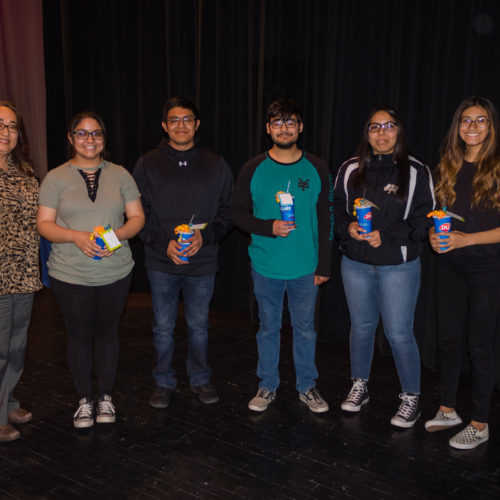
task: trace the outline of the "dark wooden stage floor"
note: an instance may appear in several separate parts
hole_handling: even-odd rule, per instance
[[[22,439],[0,446],[0,497],[8,499],[37,499],[41,498],[220,499],[358,499],[421,498],[500,499],[500,397],[496,390],[491,417],[491,441],[470,452],[450,449],[447,442],[453,430],[428,435],[422,426],[425,419],[434,415],[438,403],[435,373],[423,371],[424,416],[412,430],[400,431],[388,423],[397,406],[399,389],[392,359],[376,356],[370,388],[371,400],[360,415],[346,415],[338,408],[349,386],[348,345],[342,342],[323,342],[318,345],[319,388],[334,409],[322,417],[311,414],[299,401],[295,391],[289,330],[284,330],[281,369],[282,382],[275,405],[262,415],[248,411],[247,403],[257,390],[255,330],[246,313],[212,312],[210,356],[221,401],[214,406],[203,406],[190,391],[184,370],[185,330],[182,320],[179,325],[176,362],[180,383],[168,410],[156,410],[147,405],[153,383],[150,373],[153,363],[149,295],[131,295],[122,323],[121,355],[115,395],[118,413],[117,424],[110,426],[97,425],[88,430],[78,431],[71,426],[76,397],[65,359],[65,331],[49,290],[37,295],[28,346],[25,372],[17,393],[24,405],[34,413],[34,421],[21,427]],[[461,385],[460,414],[466,419],[470,414],[469,377],[464,375]]]

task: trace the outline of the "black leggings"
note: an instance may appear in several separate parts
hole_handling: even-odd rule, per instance
[[[126,277],[110,284],[99,286],[88,286],[71,284],[50,277],[52,289],[65,321],[68,332],[68,362],[79,398],[91,396],[91,384],[93,353],[93,342],[95,338],[95,355],[99,394],[111,394],[113,389],[118,361],[119,349],[118,326],[131,283],[133,273],[129,273]]]
[[[439,257],[437,270],[436,297],[438,316],[438,342],[440,393],[440,403],[445,406],[455,408],[459,377],[462,347],[462,333],[465,325],[467,332],[467,350],[470,357],[472,376],[472,421],[487,422],[495,380],[494,341],[496,322],[500,307],[500,271],[497,263],[490,267],[489,272],[478,270],[478,266],[474,269],[464,261],[462,266],[450,266]]]

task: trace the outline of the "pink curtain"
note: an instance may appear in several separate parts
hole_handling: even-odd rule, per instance
[[[10,100],[17,106],[21,113],[26,127],[36,174],[42,179],[47,171],[45,82],[44,65],[42,0],[0,0],[0,100]]]

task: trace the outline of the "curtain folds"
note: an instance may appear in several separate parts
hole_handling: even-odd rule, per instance
[[[17,106],[24,120],[30,145],[32,158],[36,175],[42,178],[47,171],[45,88],[44,57],[43,48],[42,0],[0,0],[0,100],[9,100]]]
[[[302,141],[303,148],[327,160],[334,176],[340,164],[354,153],[359,141],[363,122],[371,107],[385,102],[398,108],[406,123],[408,142],[414,155],[433,167],[438,157],[438,148],[456,106],[467,94],[487,95],[500,107],[500,3],[493,0],[426,0],[412,1],[390,0],[215,0],[88,0],[84,2],[44,0],[45,43],[50,167],[65,160],[65,124],[71,115],[87,107],[101,113],[109,131],[108,147],[111,159],[132,169],[139,155],[154,147],[160,138],[161,106],[168,96],[182,94],[194,97],[200,105],[201,119],[200,135],[205,144],[225,156],[236,176],[243,162],[269,146],[264,130],[265,108],[275,98],[290,96],[303,103],[304,131]],[[249,304],[247,237],[235,229],[222,245],[215,304],[221,307],[243,308]],[[322,291],[319,303],[319,331],[322,338],[346,338],[350,326],[339,273],[339,256],[336,250],[332,280]],[[432,316],[432,253],[427,249],[423,256],[425,273],[417,314],[417,336],[425,350],[434,327]],[[148,286],[140,277],[140,248],[136,248],[137,267],[135,287]]]

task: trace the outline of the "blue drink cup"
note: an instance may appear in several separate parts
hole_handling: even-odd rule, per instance
[[[188,247],[191,243],[189,240],[193,237],[194,233],[192,232],[179,232],[178,235],[178,242],[181,246],[181,251],[182,251]],[[189,262],[189,258],[186,256],[179,256],[180,259],[186,262]]]
[[[280,202],[281,220],[295,223],[295,217],[294,204],[281,204]]]
[[[360,232],[360,234],[364,234],[368,233],[372,231],[372,213],[371,206],[364,207],[356,207],[356,213],[359,227],[363,228],[367,233]]]
[[[451,216],[447,216],[439,218],[433,216],[434,225],[436,233],[445,232],[451,232]],[[450,237],[447,235],[440,235],[439,238],[442,239],[447,239]],[[446,250],[450,247],[441,247],[442,250]]]
[[[99,237],[95,237],[95,241],[98,246],[102,248],[100,249],[105,249],[106,247],[105,243],[103,239]],[[94,261],[95,260],[101,260],[101,256],[96,255],[92,257]]]

